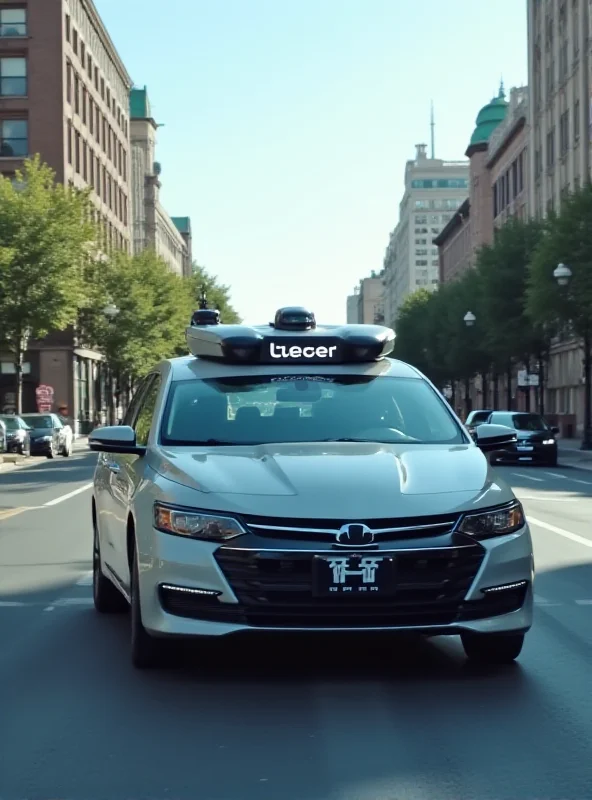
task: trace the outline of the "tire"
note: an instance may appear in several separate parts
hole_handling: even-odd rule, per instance
[[[46,458],[49,459],[53,459],[55,458],[55,454],[53,446],[53,444],[50,448],[49,452],[46,453]]]
[[[144,627],[142,622],[139,589],[139,574],[137,554],[133,553],[133,566],[131,580],[131,658],[133,666],[137,669],[149,669],[164,665],[164,643],[149,634]]]
[[[70,447],[66,444],[63,449],[61,455],[64,457],[68,457],[71,455],[71,451]]]
[[[113,584],[102,572],[100,557],[100,546],[96,521],[93,520],[93,600],[96,611],[102,614],[109,614],[122,613],[130,608],[125,598]]]
[[[513,663],[521,653],[525,639],[525,634],[521,633],[493,634],[471,634],[467,633],[460,635],[467,659],[476,663],[497,665]]]

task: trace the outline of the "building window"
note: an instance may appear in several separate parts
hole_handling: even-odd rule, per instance
[[[68,163],[72,166],[73,149],[72,145],[72,141],[73,131],[71,122],[68,122],[67,131],[67,153]]]
[[[561,156],[565,156],[568,150],[569,144],[569,111],[567,110],[561,115],[560,120],[560,150]]]
[[[80,82],[79,77],[75,74],[74,81],[74,109],[76,114],[80,114]]]
[[[17,9],[6,8],[0,10],[0,37],[8,38],[15,37],[23,37],[27,35],[26,14],[26,10],[21,8]]]
[[[5,96],[27,96],[27,63],[25,58],[17,57],[0,58],[0,95]]]
[[[0,122],[0,157],[24,157],[28,155],[28,124],[27,120],[8,119]]]
[[[76,55],[78,55],[78,33],[76,29],[73,29],[72,44],[73,50]]]
[[[65,15],[65,34],[66,40],[69,44],[71,40],[71,19],[69,15]]]
[[[80,59],[83,69],[85,68],[86,62],[86,48],[84,42],[81,41],[80,46]]]
[[[82,89],[82,118],[83,124],[87,125],[87,104],[88,96],[87,91],[84,86]]]
[[[574,140],[577,141],[580,135],[580,101],[576,100],[574,107],[573,127],[574,131]]]
[[[547,135],[547,167],[550,168],[554,166],[555,160],[555,130],[556,129],[552,128]]]
[[[94,102],[91,95],[89,93],[89,97],[88,101],[89,105],[88,112],[88,120],[89,130],[91,134],[94,134],[94,123],[95,119]]]
[[[90,53],[87,57],[87,71],[89,76],[92,82],[93,70],[93,62]]]

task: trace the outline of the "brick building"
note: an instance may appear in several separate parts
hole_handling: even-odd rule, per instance
[[[0,0],[0,173],[12,177],[24,158],[38,154],[55,172],[58,181],[92,189],[96,218],[102,225],[105,244],[130,251],[130,140],[129,95],[132,82],[91,0]],[[23,402],[25,410],[35,409],[35,388],[40,383],[53,386],[56,405],[64,402],[83,429],[86,421],[100,417],[106,408],[105,377],[100,354],[79,347],[71,330],[53,334],[41,342],[30,342],[25,358]],[[0,351],[0,409],[10,409],[14,401],[14,370],[9,353]]]

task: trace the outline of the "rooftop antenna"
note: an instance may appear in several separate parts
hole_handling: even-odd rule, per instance
[[[431,102],[431,119],[430,123],[431,133],[431,159],[435,159],[435,129],[434,110],[433,99]]]

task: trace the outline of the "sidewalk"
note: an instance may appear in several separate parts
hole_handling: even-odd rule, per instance
[[[6,454],[0,454],[0,473],[21,469],[43,463],[47,460],[45,456],[33,456],[26,458],[17,454]],[[86,450],[88,447],[88,436],[77,436],[73,442],[73,451],[74,453]]]
[[[578,467],[584,469],[592,470],[592,451],[588,450],[584,451],[580,450],[582,441],[581,439],[560,439],[558,441],[559,457],[560,463]]]

